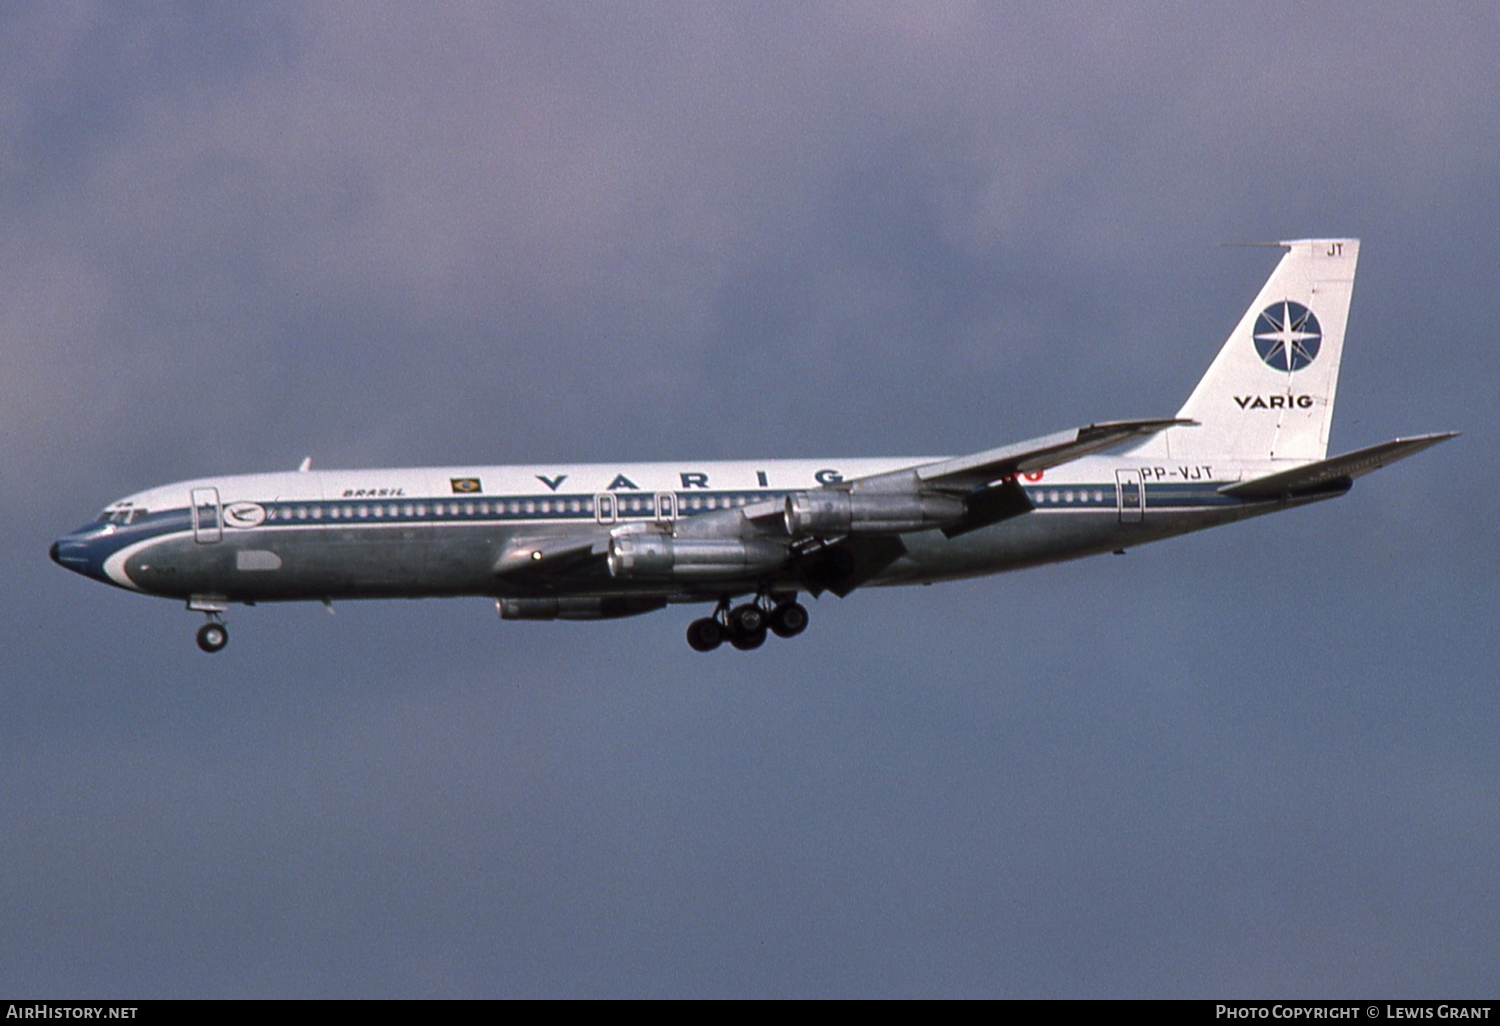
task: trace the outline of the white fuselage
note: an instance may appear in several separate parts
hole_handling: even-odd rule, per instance
[[[145,593],[181,599],[207,597],[230,602],[376,597],[654,594],[670,601],[704,600],[759,590],[799,591],[796,568],[717,581],[620,580],[601,573],[544,582],[498,578],[495,564],[518,540],[606,534],[639,525],[670,531],[679,520],[782,501],[791,493],[935,462],[934,457],[466,467],[289,472],[194,479],[138,493],[110,505],[95,522],[59,542],[59,561],[90,576]],[[903,551],[862,583],[874,585],[927,582],[978,575],[1119,549],[1279,508],[1287,502],[1243,502],[1219,494],[1219,486],[1288,465],[1181,463],[1095,455],[1019,479],[1033,510],[951,539],[935,529],[901,535]]]

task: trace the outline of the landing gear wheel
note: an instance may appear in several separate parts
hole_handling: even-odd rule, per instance
[[[736,649],[747,651],[760,647],[765,642],[767,631],[765,611],[757,604],[752,602],[744,604],[730,611],[727,618],[729,629],[729,640]]]
[[[794,601],[787,601],[776,606],[772,611],[769,618],[769,628],[781,638],[791,638],[803,632],[809,624],[809,614],[805,607]]]
[[[687,639],[689,644],[695,651],[706,652],[716,649],[723,642],[725,635],[725,629],[717,620],[711,617],[706,617],[693,621],[690,625],[687,632]]]
[[[738,650],[745,651],[757,649],[763,645],[767,637],[767,631],[763,628],[758,631],[750,634],[732,633],[729,640],[732,646]]]
[[[228,640],[228,634],[227,629],[223,624],[210,622],[204,625],[197,631],[196,640],[201,650],[207,653],[216,653],[224,648]]]
[[[752,603],[747,603],[733,609],[728,615],[728,623],[733,636],[752,636],[756,634],[764,634],[766,629],[766,615],[759,605]]]

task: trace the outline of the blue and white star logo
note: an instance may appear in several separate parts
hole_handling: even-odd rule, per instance
[[[1317,356],[1321,342],[1321,328],[1315,315],[1304,305],[1287,300],[1267,307],[1257,318],[1253,334],[1256,349],[1264,362],[1276,370],[1295,371],[1311,363]]]

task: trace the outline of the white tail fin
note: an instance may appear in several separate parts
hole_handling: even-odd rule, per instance
[[[1172,428],[1144,442],[1135,453],[1172,459],[1207,458],[1322,460],[1326,453],[1359,246],[1357,239],[1320,239],[1282,242],[1287,251],[1178,415],[1196,421],[1199,426]]]

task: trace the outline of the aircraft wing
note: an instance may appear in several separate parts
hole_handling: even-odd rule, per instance
[[[766,499],[733,509],[700,513],[677,520],[665,538],[643,524],[594,529],[581,534],[516,539],[491,568],[495,576],[539,581],[599,573],[606,565],[634,534],[657,549],[681,552],[684,560],[743,550],[744,560],[767,559],[766,572],[792,564],[811,591],[830,590],[842,595],[866,582],[907,551],[900,533],[940,527],[949,538],[1027,512],[1032,508],[1015,475],[1050,468],[1174,426],[1194,423],[1178,419],[1150,419],[1099,423],[953,459],[943,460],[799,493],[810,510],[841,495],[850,505],[845,520],[826,521],[815,511],[816,526],[793,533],[789,522],[792,499]],[[723,568],[725,578],[740,579],[757,572],[731,559]],[[711,578],[712,574],[693,574],[695,580]]]
[[[1456,436],[1458,432],[1446,432],[1394,440],[1263,477],[1227,485],[1219,489],[1220,493],[1246,499],[1272,498],[1305,493],[1341,485],[1346,489],[1352,480]]]
[[[916,467],[917,479],[928,488],[969,491],[1018,474],[1049,469],[1082,457],[1103,451],[1132,439],[1157,433],[1170,427],[1192,425],[1194,421],[1174,418],[1103,422],[1048,435],[977,453]]]
[[[965,456],[952,458],[827,487],[871,494],[905,492],[914,496],[951,497],[962,502],[962,516],[923,526],[938,527],[950,538],[1030,511],[1033,507],[1023,488],[1015,480],[1019,474],[1042,471],[1175,426],[1189,426],[1196,422],[1177,417],[1104,422],[1056,433]]]

